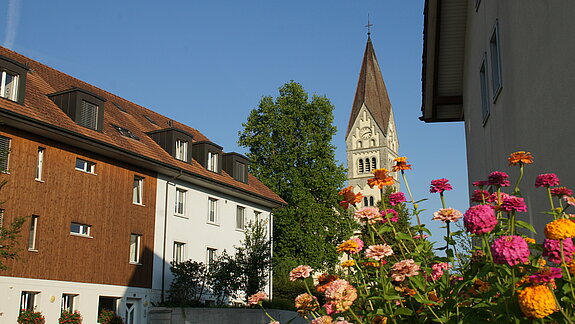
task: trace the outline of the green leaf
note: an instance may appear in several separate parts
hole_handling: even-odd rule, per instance
[[[409,309],[411,308],[402,307],[395,310],[394,315],[404,315],[409,316],[414,314],[413,310]]]
[[[536,231],[534,227],[531,224],[524,221],[516,220],[516,225],[519,227],[527,229],[534,233],[536,233]]]

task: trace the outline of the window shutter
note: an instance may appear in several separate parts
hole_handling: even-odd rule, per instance
[[[0,136],[0,170],[1,172],[9,170],[8,169],[8,159],[10,147],[10,138],[2,136]]]
[[[82,100],[80,110],[80,114],[78,124],[91,129],[97,130],[98,107],[98,106],[89,102]]]

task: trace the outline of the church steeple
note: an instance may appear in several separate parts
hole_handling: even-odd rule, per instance
[[[391,105],[387,91],[380,69],[371,40],[369,35],[367,42],[354,100],[346,134],[348,136],[359,113],[364,104],[382,131],[387,135],[391,112]]]

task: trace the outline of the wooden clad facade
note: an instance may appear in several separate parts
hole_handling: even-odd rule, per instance
[[[30,278],[151,288],[152,273],[156,185],[157,181],[155,173],[87,152],[3,125],[0,128],[0,135],[11,138],[11,148],[8,160],[9,173],[0,175],[0,179],[9,181],[0,192],[3,203],[0,208],[4,209],[5,224],[15,217],[24,216],[28,219],[22,229],[19,246],[21,250],[17,259],[7,263],[9,270],[0,271],[0,275]],[[130,234],[141,234],[139,264],[130,264]],[[143,178],[143,205],[133,203],[134,176]],[[35,251],[28,250],[32,215],[38,216],[37,221]],[[90,226],[90,237],[71,234],[71,222]],[[95,163],[93,174],[76,169],[76,158]],[[39,148],[44,148],[41,180],[35,180]]]

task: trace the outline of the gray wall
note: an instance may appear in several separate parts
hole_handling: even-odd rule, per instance
[[[575,0],[482,0],[477,12],[472,4],[468,6],[464,80],[464,113],[466,133],[469,182],[485,179],[490,172],[496,170],[507,172],[515,180],[519,172],[517,167],[508,167],[506,159],[509,153],[520,150],[531,151],[535,158],[535,163],[527,166],[522,187],[523,195],[532,208],[522,217],[536,224],[541,238],[543,225],[550,221],[550,216],[539,213],[544,209],[548,209],[549,205],[545,190],[533,187],[536,174],[554,172],[559,176],[562,185],[575,189],[575,170],[572,166],[575,156],[572,142],[575,134],[575,36]],[[491,61],[489,55],[489,40],[496,21],[498,21],[501,52],[502,80],[502,89],[495,102],[490,98],[491,114],[483,127],[479,72],[484,52],[487,52],[489,86],[489,98],[493,95],[491,87]]]
[[[225,308],[170,308],[156,307],[149,310],[148,323],[151,324],[230,324],[268,324],[270,320],[261,309]],[[303,318],[299,317],[297,313],[292,311],[278,310],[267,310],[269,314],[281,323],[286,323],[295,317],[291,323],[296,324],[308,323]]]

